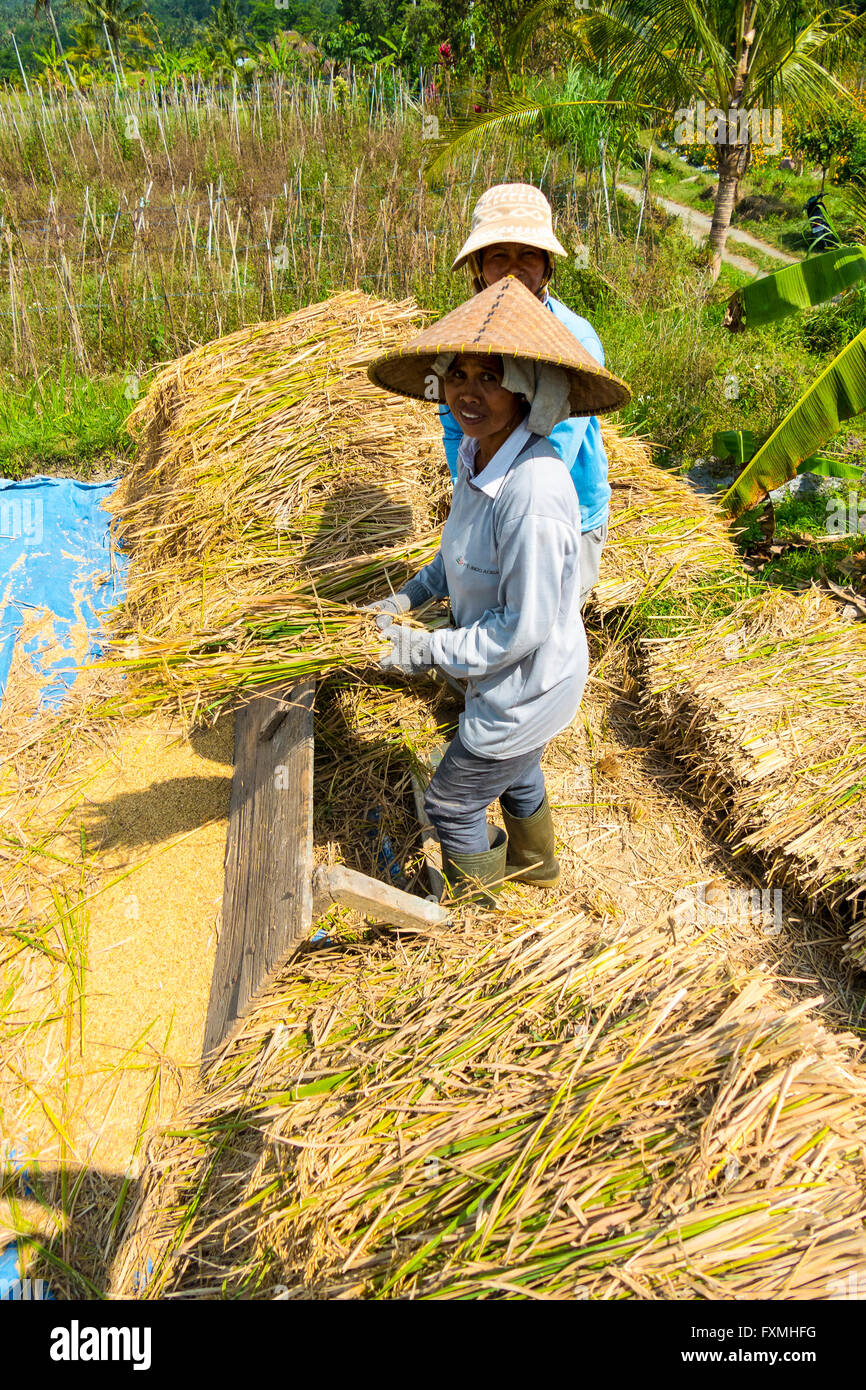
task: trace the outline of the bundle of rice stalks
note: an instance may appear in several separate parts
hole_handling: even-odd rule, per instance
[[[127,601],[114,627],[116,660],[140,676],[136,705],[141,709],[172,694],[185,705],[202,700],[200,714],[213,711],[233,693],[281,678],[289,681],[369,658],[379,645],[355,605],[398,585],[432,555],[448,482],[436,413],[428,406],[386,394],[369,383],[362,362],[417,331],[420,313],[412,300],[396,304],[351,291],[271,323],[257,325],[195,350],[163,371],[129,418],[129,430],[139,441],[138,456],[116,499],[114,532],[132,554]]]
[[[814,592],[798,596],[770,589],[696,635],[645,645],[647,711],[663,742],[691,772],[692,784],[723,823],[725,836],[738,849],[758,852],[768,865],[770,881],[790,887],[794,898],[827,909],[851,928],[850,958],[866,966],[866,625],[844,621],[831,601]]]
[[[317,862],[343,863],[378,878],[399,877],[399,885],[426,894],[429,886],[422,879],[423,858],[418,847],[418,822],[411,777],[419,756],[447,742],[457,721],[453,695],[446,685],[430,681],[378,683],[354,673],[333,676],[322,682],[317,690],[314,785],[314,845]]]
[[[603,614],[620,607],[633,608],[664,595],[687,609],[697,585],[707,579],[723,585],[727,574],[741,569],[727,523],[711,502],[701,496],[682,478],[653,464],[650,444],[635,436],[623,436],[614,422],[601,421],[602,436],[609,461],[609,481],[612,490],[608,539],[602,557],[600,578],[594,590],[594,600]]]
[[[135,1293],[135,1271],[154,1265],[144,1296],[271,1296],[280,1285],[293,1297],[826,1298],[865,1255],[863,1180],[865,1076],[849,1055],[854,1039],[831,1037],[808,1016],[809,1004],[781,1004],[767,971],[739,972],[699,936],[687,948],[646,927],[601,940],[588,919],[565,912],[547,919],[501,914],[432,939],[382,937],[307,954],[223,1056],[205,1089],[170,1135],[150,1145],[147,1175],[116,1276],[118,1294]]]

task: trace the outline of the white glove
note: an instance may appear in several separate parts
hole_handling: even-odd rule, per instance
[[[432,645],[432,633],[423,629],[415,629],[397,624],[384,630],[385,639],[391,646],[384,648],[379,658],[379,665],[384,670],[398,670],[407,675],[411,675],[431,669],[433,665],[431,649]]]
[[[383,631],[390,626],[394,618],[410,611],[412,604],[408,594],[400,590],[397,594],[391,595],[384,599],[373,602],[364,606],[363,611],[376,614],[376,626]]]

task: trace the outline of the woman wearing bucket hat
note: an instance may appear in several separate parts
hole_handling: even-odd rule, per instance
[[[587,643],[580,615],[580,511],[569,473],[547,436],[564,418],[620,408],[631,397],[628,388],[604,369],[516,278],[506,277],[368,368],[371,379],[384,389],[420,399],[440,399],[439,386],[462,431],[454,493],[436,557],[398,593],[370,606],[388,642],[381,665],[410,674],[436,668],[466,682],[465,706],[456,734],[428,788],[424,806],[441,839],[445,874],[453,889],[468,880],[492,887],[507,876],[554,887],[559,877],[552,822],[540,761],[546,743],[570,724],[579,706],[588,668]],[[393,620],[431,599],[449,597],[454,628],[432,631],[395,624]],[[487,825],[486,810],[499,797],[507,833]]]
[[[568,255],[553,231],[551,206],[541,190],[528,184],[498,184],[485,191],[474,208],[469,235],[452,266],[455,271],[466,264],[476,293],[511,273],[522,282],[602,366],[605,360],[602,345],[592,325],[549,294],[547,287],[553,272],[553,257]],[[597,580],[600,560],[607,533],[609,497],[608,464],[598,420],[593,416],[562,421],[553,428],[550,439],[569,471],[579,498],[581,517],[581,609]],[[457,475],[457,455],[463,431],[445,404],[440,407],[446,456],[453,480]]]

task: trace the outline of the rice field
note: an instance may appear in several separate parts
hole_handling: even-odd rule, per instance
[[[84,94],[40,93],[38,100],[15,91],[0,93],[0,202],[10,211],[0,254],[0,346],[16,377],[37,378],[65,355],[79,373],[116,372],[136,399],[154,362],[178,358],[194,346],[307,305],[348,286],[397,301],[421,291],[441,293],[473,202],[483,187],[527,159],[546,188],[555,188],[565,223],[587,222],[578,209],[584,195],[564,156],[528,142],[526,150],[475,157],[429,186],[421,175],[427,156],[419,104],[399,75],[372,82],[353,74],[350,82],[261,80],[244,92],[182,76],[165,87],[105,88]],[[585,237],[599,234],[599,207],[593,202]]]

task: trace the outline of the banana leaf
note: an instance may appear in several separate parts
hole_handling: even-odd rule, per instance
[[[766,275],[737,290],[730,300],[726,321],[752,327],[779,320],[792,313],[826,302],[866,277],[866,248],[859,246],[837,247]]]
[[[752,430],[725,430],[713,432],[712,453],[715,458],[720,459],[732,457],[737,465],[742,465],[750,460],[754,456],[756,448],[754,434]]]
[[[824,370],[758,451],[720,500],[722,507],[734,516],[755,505],[796,473],[801,462],[826,445],[837,433],[842,423],[866,410],[866,329],[864,329]]]
[[[859,479],[863,472],[863,467],[846,463],[834,457],[818,455],[812,455],[801,463],[797,470],[798,474],[811,473],[822,476],[841,479]]]

